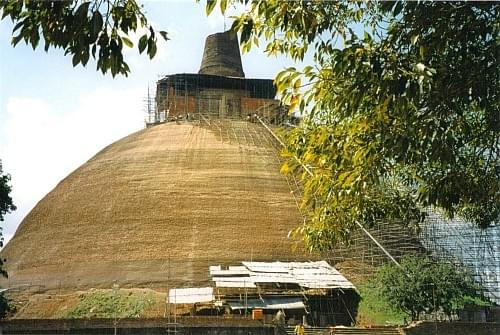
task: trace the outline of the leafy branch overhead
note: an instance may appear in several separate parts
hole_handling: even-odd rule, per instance
[[[62,48],[66,54],[72,56],[73,67],[81,63],[84,67],[91,57],[97,60],[97,69],[106,74],[109,70],[113,76],[118,74],[127,75],[130,71],[129,67],[123,57],[123,49],[124,45],[130,48],[134,46],[128,34],[144,29],[146,33],[139,38],[138,48],[140,53],[145,51],[151,59],[155,56],[157,49],[157,33],[148,22],[142,7],[133,0],[107,0],[85,1],[80,0],[66,1],[27,1],[8,0],[0,2],[0,9],[2,13],[2,19],[10,18],[14,24],[12,42],[14,46],[23,41],[36,49],[39,45],[40,40],[43,40],[45,52],[52,48]],[[159,31],[161,38],[168,39],[166,31]]]
[[[284,172],[299,173],[304,185],[302,208],[308,215],[308,223],[296,230],[310,247],[327,249],[340,242],[347,242],[356,222],[369,225],[379,220],[396,220],[415,225],[424,218],[424,210],[432,207],[451,217],[458,214],[484,227],[499,223],[500,207],[500,111],[498,57],[499,53],[500,5],[496,3],[385,2],[241,0],[236,2],[247,4],[247,10],[235,20],[232,28],[240,32],[242,49],[248,50],[262,40],[267,42],[266,52],[270,55],[282,54],[301,61],[307,52],[313,56],[313,63],[302,69],[290,68],[278,73],[274,81],[283,102],[303,117],[302,125],[287,134],[287,147],[283,154],[291,159],[281,168]],[[307,165],[313,172],[312,176],[302,171],[298,162]],[[227,7],[226,0],[220,0],[221,10]]]

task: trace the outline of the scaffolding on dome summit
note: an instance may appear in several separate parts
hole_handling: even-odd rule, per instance
[[[262,79],[251,79],[219,76],[215,75],[182,73],[165,76],[157,82],[155,96],[150,95],[149,88],[147,98],[145,98],[145,122],[147,127],[166,122],[185,120],[219,119],[254,120],[256,114],[270,124],[277,125],[286,123],[297,124],[297,118],[289,115],[287,107],[282,105],[279,100],[274,99],[276,92],[272,80]]]

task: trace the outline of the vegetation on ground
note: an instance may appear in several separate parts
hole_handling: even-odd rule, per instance
[[[373,325],[403,325],[405,322],[405,314],[400,311],[394,309],[386,298],[382,296],[376,286],[369,282],[356,286],[360,294],[361,298],[358,311],[356,323],[358,326]]]
[[[427,257],[408,255],[401,260],[399,267],[392,263],[387,264],[379,268],[370,284],[372,291],[379,295],[393,308],[400,312],[405,314],[413,320],[418,320],[422,313],[430,314],[436,312],[441,312],[450,317],[467,306],[475,305],[486,306],[490,304],[487,299],[482,296],[481,291],[468,272],[458,269],[450,263],[437,261]]]
[[[72,310],[67,313],[66,318],[124,318],[139,317],[151,306],[155,303],[154,298],[150,293],[134,294],[130,292],[118,290],[107,290],[105,291],[98,291],[88,292],[81,295],[77,304]]]

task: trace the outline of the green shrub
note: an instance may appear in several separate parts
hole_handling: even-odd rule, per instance
[[[480,294],[480,289],[467,271],[459,269],[449,263],[436,261],[428,257],[420,257],[411,255],[404,257],[401,261],[401,268],[393,264],[388,264],[378,269],[372,282],[380,294],[396,309],[410,316],[412,320],[418,320],[422,313],[442,312],[449,316],[454,314],[468,305],[488,305],[488,301]]]
[[[94,292],[84,294],[81,296],[77,306],[67,314],[67,318],[120,318],[139,317],[144,311],[146,309],[153,304],[153,297],[149,294],[128,294],[124,292]]]
[[[9,299],[2,293],[0,293],[0,319],[4,318],[6,316],[8,312],[13,311],[14,308],[10,303]]]

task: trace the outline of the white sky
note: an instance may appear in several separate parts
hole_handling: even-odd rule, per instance
[[[166,30],[172,40],[160,43],[157,56],[151,62],[146,55],[139,55],[136,48],[127,50],[125,54],[132,71],[128,78],[105,76],[95,70],[95,63],[88,62],[87,68],[71,66],[71,57],[64,57],[60,50],[43,51],[43,41],[40,49],[35,51],[21,42],[15,49],[10,44],[12,25],[7,19],[0,23],[0,158],[3,164],[3,170],[11,175],[13,190],[11,194],[18,209],[13,214],[7,214],[2,224],[4,239],[8,241],[26,214],[61,180],[105,146],[131,133],[144,127],[143,99],[147,94],[148,85],[154,90],[156,80],[162,75],[176,73],[196,73],[199,69],[206,35],[224,30],[224,19],[218,10],[210,18],[205,16],[204,1],[179,0],[158,2],[143,1],[149,20],[157,30]],[[272,78],[282,68],[294,65],[291,61],[281,58],[268,58],[258,49],[242,56],[246,78]],[[227,28],[231,26],[231,19],[226,19]]]

